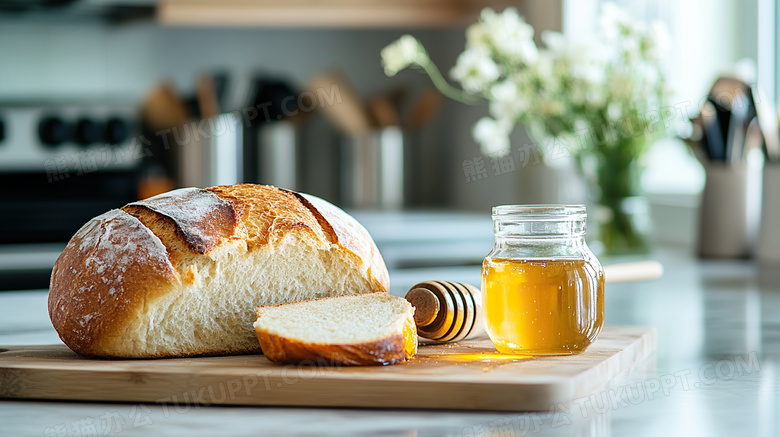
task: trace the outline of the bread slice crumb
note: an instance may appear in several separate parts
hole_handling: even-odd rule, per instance
[[[384,293],[359,294],[257,307],[257,320],[254,325],[263,353],[271,361],[282,363],[298,363],[309,361],[321,363],[323,358],[328,364],[341,365],[374,365],[395,364],[412,358],[417,352],[417,334],[413,317],[414,309],[405,299]]]

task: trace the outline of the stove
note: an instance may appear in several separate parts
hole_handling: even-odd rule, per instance
[[[0,289],[38,288],[46,285],[51,268],[50,261],[78,229],[92,217],[137,199],[137,188],[145,150],[140,138],[136,104],[130,102],[97,100],[92,101],[72,99],[55,101],[0,101]]]

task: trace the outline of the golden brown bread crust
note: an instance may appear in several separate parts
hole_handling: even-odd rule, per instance
[[[352,344],[320,344],[303,342],[277,335],[266,330],[256,328],[257,336],[264,354],[270,361],[281,363],[300,363],[306,361],[319,362],[323,359],[330,365],[382,365],[399,363],[410,359],[416,354],[417,348],[416,326],[411,318],[406,323],[403,334],[398,334],[372,342]]]
[[[168,259],[164,246],[138,219],[120,210],[114,210],[93,219],[77,232],[56,262],[53,270],[48,305],[51,321],[65,343],[76,352],[88,356],[111,355],[118,340],[122,338],[123,324],[116,322],[131,318],[142,302],[163,291],[169,284],[178,282],[177,274]]]
[[[376,277],[381,288],[389,290],[389,276],[382,257],[368,232],[353,218],[347,215],[331,204],[316,197],[298,193],[294,193],[313,213],[324,227],[328,227],[336,238],[335,242],[356,254],[361,258],[369,261],[371,267],[369,273]]]
[[[258,338],[264,354],[270,361],[281,363],[300,363],[306,361],[318,362],[323,359],[330,365],[374,365],[395,364],[410,359],[413,355],[407,355],[404,345],[403,336],[399,334],[392,337],[369,343],[337,345],[306,343],[293,340],[267,332],[258,332]]]
[[[207,253],[219,245],[222,240],[231,237],[234,233],[239,219],[232,205],[211,191],[195,189],[184,189],[161,194],[152,198],[127,205],[121,209],[140,219],[143,223],[152,229],[148,223],[154,220],[168,221],[178,235],[191,250],[200,254]]]
[[[203,189],[180,189],[111,211],[90,221],[76,233],[57,260],[51,278],[48,308],[52,323],[65,344],[79,354],[98,357],[128,357],[127,342],[134,340],[123,337],[130,324],[143,320],[145,307],[178,287],[192,283],[188,272],[179,270],[180,262],[184,257],[205,256],[230,240],[243,240],[249,249],[274,243],[291,232],[303,232],[311,238],[336,244],[360,261],[369,263],[369,273],[374,279],[373,291],[388,292],[387,269],[369,235],[350,217],[326,202],[316,199],[317,207],[296,193],[270,186],[241,184]],[[144,355],[145,357],[213,355],[258,352],[258,347],[245,350],[201,350],[171,355]]]

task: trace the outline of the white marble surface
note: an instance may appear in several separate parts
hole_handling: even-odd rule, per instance
[[[21,401],[0,401],[0,436],[35,435],[45,436],[134,435],[138,434],[208,436],[223,432],[230,435],[366,436],[593,436],[597,435],[636,436],[780,436],[780,268],[759,268],[747,261],[697,261],[684,254],[662,250],[657,257],[666,267],[666,274],[660,281],[634,284],[610,284],[607,289],[606,315],[608,325],[654,325],[658,331],[657,359],[649,361],[628,377],[611,382],[613,389],[588,399],[581,399],[568,411],[553,406],[553,413],[511,413],[295,408],[197,407],[184,405],[179,408],[150,405]],[[45,291],[0,292],[0,344],[44,344],[58,341],[47,319]],[[475,283],[479,270],[469,269],[420,269],[390,275],[398,289],[444,274]]]

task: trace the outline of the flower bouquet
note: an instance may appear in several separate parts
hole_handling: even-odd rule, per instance
[[[509,135],[516,125],[522,124],[531,138],[538,144],[565,148],[578,165],[596,203],[600,239],[607,255],[646,251],[648,247],[647,231],[635,213],[642,200],[639,179],[642,169],[642,159],[653,139],[665,131],[663,114],[669,94],[661,66],[669,42],[664,29],[659,23],[650,26],[634,21],[614,5],[606,4],[602,10],[598,39],[590,41],[571,41],[558,32],[545,31],[541,36],[544,47],[538,47],[534,41],[534,30],[513,7],[499,13],[489,8],[482,11],[478,21],[467,28],[465,49],[450,72],[450,77],[461,86],[457,88],[447,82],[417,39],[406,34],[382,50],[382,62],[387,75],[392,76],[406,68],[420,69],[429,75],[436,87],[447,97],[469,104],[488,102],[490,115],[478,121],[473,129],[473,137],[487,156],[503,156],[511,153]],[[544,149],[537,146],[538,152],[545,157]]]

